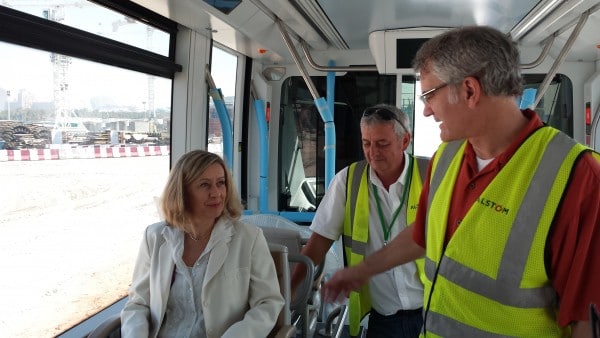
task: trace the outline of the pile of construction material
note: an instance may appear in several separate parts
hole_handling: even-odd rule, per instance
[[[11,150],[32,148],[41,149],[46,148],[46,145],[51,143],[51,129],[40,125],[23,123],[18,121],[0,121],[0,137],[4,142],[3,148]]]

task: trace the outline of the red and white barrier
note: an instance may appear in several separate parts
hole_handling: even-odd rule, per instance
[[[5,161],[27,161],[50,160],[55,160],[59,159],[59,151],[56,149],[23,149],[19,150],[0,150],[0,162]]]
[[[104,145],[88,146],[78,146],[61,145],[48,149],[32,149],[10,150],[0,150],[0,162],[9,161],[30,161],[47,160],[70,159],[116,158],[123,157],[167,156],[170,154],[170,147],[165,145],[163,146],[108,146]]]

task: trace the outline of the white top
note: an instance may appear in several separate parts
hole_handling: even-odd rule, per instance
[[[204,277],[200,293],[196,288],[196,284],[191,285],[194,298],[196,314],[202,312],[206,334],[210,338],[266,337],[274,326],[284,304],[284,300],[280,291],[276,270],[267,242],[260,228],[243,222],[225,217],[220,217],[211,235],[205,255],[199,259],[209,258],[205,272],[199,271],[192,274]],[[156,338],[160,330],[168,319],[167,310],[171,289],[182,290],[172,285],[176,261],[182,255],[174,252],[178,242],[183,240],[183,234],[173,235],[179,230],[161,221],[150,225],[145,229],[134,268],[132,281],[129,291],[129,296],[121,312],[121,336],[129,338]],[[181,324],[189,326],[196,325],[194,319]],[[179,270],[184,274],[188,267]],[[165,334],[178,334],[169,331]]]
[[[418,277],[415,263],[411,262],[397,267],[375,276],[370,280],[369,285],[373,309],[383,315],[390,315],[395,313],[399,310],[417,309],[423,306],[423,287]],[[332,180],[317,210],[312,223],[310,229],[320,235],[336,241],[343,233],[343,224],[345,212],[346,192],[346,184],[348,169],[347,167],[336,174]],[[402,173],[396,182],[391,185],[388,192],[384,187],[374,170],[370,168],[369,179],[377,188],[380,204],[387,226],[391,220],[394,212],[400,204],[408,170],[409,156],[405,153],[405,165]],[[375,198],[370,186],[369,193],[369,238],[365,254],[369,255],[382,247],[384,243],[384,236]],[[390,231],[390,240],[406,227],[406,202]]]
[[[223,222],[217,222],[212,232],[206,247],[192,267],[188,267],[183,260],[184,233],[180,230],[169,226],[165,234],[169,242],[175,244],[172,253],[175,264],[175,269],[164,319],[157,337],[207,337],[202,306],[202,289],[211,251],[223,238],[231,235],[231,224]]]
[[[478,166],[478,171],[480,171],[484,168],[491,162],[496,158],[493,158],[485,160],[480,158],[481,157],[476,157],[477,162]]]

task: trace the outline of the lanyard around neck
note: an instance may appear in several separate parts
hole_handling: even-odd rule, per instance
[[[387,226],[381,209],[380,200],[377,191],[377,187],[371,182],[375,198],[381,225],[384,235],[384,245],[387,245],[392,227],[396,220],[403,206],[411,180],[412,173],[413,159],[410,155],[409,157],[409,165],[407,169],[408,170],[407,174],[406,172],[407,178],[404,183],[403,191],[400,203],[393,215],[391,222]]]

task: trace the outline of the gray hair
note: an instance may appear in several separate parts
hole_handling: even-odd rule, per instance
[[[377,124],[390,123],[390,122],[394,124],[394,130],[398,137],[402,137],[406,133],[411,133],[410,126],[410,122],[408,116],[399,108],[393,105],[385,104],[378,104],[368,108],[364,111],[360,122],[360,126]],[[396,117],[392,119],[386,118],[377,113],[369,114],[369,112],[374,112],[380,109],[386,110],[393,114]]]
[[[472,76],[478,79],[481,84],[484,94],[492,96],[517,96],[522,94],[522,80],[519,65],[519,54],[515,43],[508,36],[493,28],[485,26],[468,26],[451,30],[435,37],[425,42],[417,53],[413,62],[413,68],[418,72],[430,72],[444,82],[451,85],[460,83],[465,77]]]

